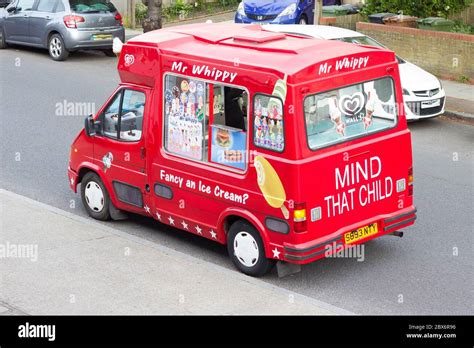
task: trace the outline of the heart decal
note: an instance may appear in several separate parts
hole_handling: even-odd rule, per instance
[[[130,66],[134,63],[135,57],[134,59],[134,55],[128,54],[127,53],[124,57],[124,63],[126,67]]]
[[[363,108],[365,104],[365,97],[361,92],[357,92],[351,95],[346,95],[340,98],[339,104],[339,108],[345,115],[352,116],[357,114],[362,111]]]

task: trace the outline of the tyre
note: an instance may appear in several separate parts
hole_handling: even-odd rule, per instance
[[[238,220],[230,227],[227,238],[227,246],[228,252],[234,264],[239,270],[245,274],[256,277],[263,276],[271,270],[276,261],[266,258],[263,242],[257,230],[249,223],[243,220]]]
[[[299,20],[298,23],[298,24],[303,25],[307,25],[308,23],[307,19],[305,15],[302,15]]]
[[[109,50],[103,50],[104,54],[108,57],[116,57],[116,55],[113,51],[112,49],[107,49]]]
[[[6,38],[4,32],[4,30],[2,29],[0,29],[0,49],[4,49],[7,48]]]
[[[69,55],[69,51],[67,50],[65,46],[64,41],[60,35],[56,33],[50,36],[48,43],[48,50],[51,58],[56,61],[62,61],[66,60]]]
[[[98,175],[92,172],[88,172],[83,178],[81,182],[81,193],[82,201],[86,210],[89,215],[95,219],[105,221],[110,219],[109,206],[111,204],[110,200],[109,195],[102,181]]]

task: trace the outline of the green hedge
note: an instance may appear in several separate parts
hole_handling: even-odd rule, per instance
[[[446,18],[448,15],[458,13],[471,4],[473,0],[367,0],[362,12],[365,15],[388,12],[391,13],[397,13],[403,10],[403,14],[415,16],[420,18],[433,17],[437,16]]]

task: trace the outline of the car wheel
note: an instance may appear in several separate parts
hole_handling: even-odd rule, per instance
[[[307,25],[308,23],[307,18],[303,15],[302,15],[299,20],[298,24],[303,25]]]
[[[112,49],[107,49],[109,50],[103,50],[104,54],[108,57],[116,57],[116,55],[113,51]]]
[[[5,37],[4,31],[2,28],[0,31],[0,49],[4,49],[7,48],[6,38]]]
[[[69,52],[66,48],[64,42],[60,34],[53,34],[50,38],[48,44],[48,48],[50,56],[53,60],[58,61],[64,61],[69,56]]]
[[[239,220],[232,224],[229,230],[227,238],[227,244],[228,252],[235,266],[242,272],[250,276],[259,277],[264,275],[270,271],[274,265],[276,261],[266,258],[264,246],[261,238],[257,230],[249,223],[243,220]]]
[[[81,193],[82,201],[86,210],[89,215],[95,219],[105,221],[110,219],[109,207],[110,203],[110,199],[107,191],[102,181],[99,176],[95,173],[89,172],[83,178],[81,182]]]

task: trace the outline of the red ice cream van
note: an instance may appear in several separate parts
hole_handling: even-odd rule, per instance
[[[404,113],[398,66],[394,53],[385,49],[295,36],[265,31],[259,25],[214,24],[210,23],[168,28],[140,35],[123,45],[118,64],[121,83],[97,114],[86,119],[85,127],[72,143],[68,174],[71,188],[76,192],[79,182],[84,206],[90,216],[99,220],[120,219],[128,212],[148,216],[172,226],[226,245],[232,261],[240,271],[253,276],[262,276],[278,261],[283,265],[308,263],[383,235],[400,234],[399,230],[413,224],[416,218],[416,210],[413,204],[413,176],[411,139]]]

